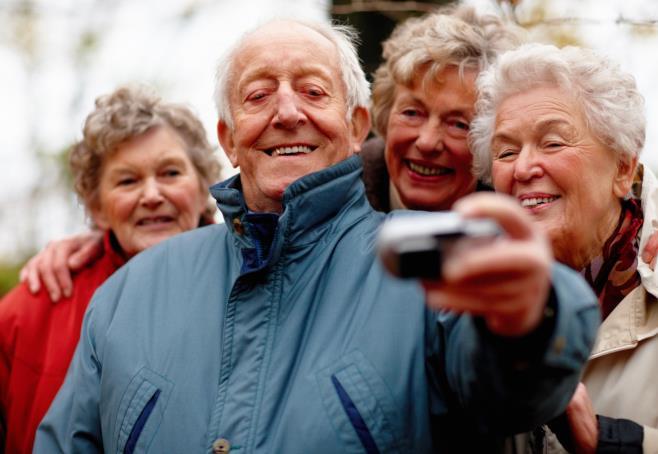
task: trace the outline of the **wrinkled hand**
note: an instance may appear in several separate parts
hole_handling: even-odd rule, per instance
[[[656,258],[658,254],[658,231],[654,231],[651,236],[650,236],[641,253],[642,260],[649,265],[652,270],[655,270]]]
[[[529,215],[519,206],[517,201],[507,196],[491,193],[475,193],[455,203],[454,209],[466,217],[488,217],[497,221],[507,235],[485,245],[480,245],[449,256],[443,264],[443,278],[438,281],[424,281],[427,304],[434,309],[446,309],[460,313],[464,312],[483,317],[492,333],[505,336],[520,336],[530,333],[540,323],[550,290],[550,272],[552,253],[547,240],[533,225]]]
[[[574,395],[571,400],[566,409],[566,413],[577,454],[586,454],[595,453],[598,441],[598,424],[591,400],[583,383],[579,383]]]
[[[74,235],[61,240],[49,242],[43,250],[29,260],[20,271],[20,282],[27,282],[29,290],[34,294],[40,290],[42,282],[48,292],[51,300],[56,303],[62,296],[67,297],[71,295],[73,287],[71,274],[91,262],[99,256],[102,250],[102,239],[103,233],[99,231],[91,231],[85,233]]]

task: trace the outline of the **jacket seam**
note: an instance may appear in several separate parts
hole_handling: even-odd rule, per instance
[[[230,374],[233,349],[234,323],[235,307],[236,306],[234,293],[238,285],[241,285],[241,277],[238,277],[233,284],[226,305],[226,313],[224,317],[220,364],[219,378],[216,401],[213,412],[214,418],[211,417],[206,446],[208,452],[212,452],[212,444],[217,437],[217,431],[221,424]]]
[[[282,290],[281,274],[282,266],[280,256],[274,270],[274,275],[272,280],[273,294],[275,296],[272,300],[268,313],[267,328],[266,334],[263,343],[263,354],[258,372],[258,383],[255,400],[252,410],[251,420],[251,426],[248,432],[248,438],[247,443],[248,447],[247,452],[252,452],[255,444],[255,433],[256,429],[259,425],[260,408],[261,408],[266,386],[265,381],[266,373],[269,368],[272,350],[272,342],[276,328],[276,316],[280,305]]]

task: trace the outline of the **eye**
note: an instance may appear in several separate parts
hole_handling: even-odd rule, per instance
[[[268,93],[264,90],[258,90],[251,93],[247,96],[246,101],[253,102],[261,101],[262,100],[266,97]]]
[[[448,130],[453,136],[458,137],[466,137],[470,129],[470,124],[465,120],[461,118],[452,118],[447,121]]]
[[[511,160],[517,153],[515,150],[511,149],[505,149],[500,151],[495,154],[495,159],[498,160]]]
[[[422,109],[418,107],[407,107],[400,110],[400,115],[403,121],[407,121],[415,124],[418,122],[422,122],[426,116],[426,112]]]
[[[128,186],[133,184],[137,181],[136,178],[132,177],[124,177],[117,180],[116,185],[119,186]]]
[[[161,173],[166,177],[175,177],[180,175],[183,173],[177,168],[167,168]]]
[[[317,87],[308,87],[305,91],[308,96],[313,97],[315,98],[320,97],[325,95],[325,92],[321,89]]]
[[[563,147],[564,145],[563,143],[555,141],[550,141],[544,144],[544,146],[545,148],[550,149],[557,149]]]

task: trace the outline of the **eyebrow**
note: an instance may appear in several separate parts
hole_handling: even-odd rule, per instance
[[[276,79],[276,74],[273,74],[269,66],[263,66],[254,69],[250,69],[237,81],[236,88],[238,93],[245,86],[252,82],[263,79],[270,80]],[[333,78],[325,65],[311,64],[303,64],[295,70],[294,78],[296,79],[311,76],[319,76],[327,81],[333,81]]]
[[[467,103],[456,107],[447,112],[443,113],[442,116],[454,116],[456,115],[460,116],[473,117],[474,111],[474,107]],[[398,100],[402,102],[412,102],[427,107],[427,103],[418,97],[409,93],[401,94]]]
[[[565,127],[574,128],[574,126],[570,123],[564,119],[560,118],[549,118],[547,119],[541,120],[533,126],[533,130],[539,132],[544,132],[554,127]]]
[[[541,119],[532,126],[532,131],[536,133],[543,133],[554,127],[562,128],[564,127],[575,128],[572,124],[566,120],[561,118],[544,118],[546,119]],[[492,143],[497,140],[501,140],[514,141],[511,136],[511,133],[517,128],[505,128],[500,131],[493,132]]]
[[[169,165],[181,165],[185,166],[185,160],[177,156],[166,156],[156,162],[154,167],[158,168]],[[127,164],[121,164],[117,166],[112,167],[108,169],[108,174],[111,175],[127,173],[132,172],[134,166],[129,163]],[[167,150],[163,150],[162,153],[167,153]]]

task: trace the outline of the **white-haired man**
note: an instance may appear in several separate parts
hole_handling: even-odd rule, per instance
[[[442,280],[419,285],[386,276],[373,251],[373,240],[385,216],[370,209],[360,178],[360,159],[355,155],[369,128],[368,87],[348,34],[337,27],[279,20],[260,27],[243,38],[220,65],[217,89],[219,117],[218,132],[223,149],[242,174],[211,188],[227,223],[182,235],[137,257],[98,291],[85,318],[81,340],[66,381],[37,434],[35,452],[266,452],[270,453],[421,452],[445,449],[442,438],[433,441],[431,424],[454,411],[469,416],[479,431],[507,432],[529,428],[563,410],[570,398],[596,329],[596,300],[579,276],[551,264],[550,248],[513,201],[489,193],[465,200],[458,208],[466,216],[492,216],[506,229],[508,237],[447,261]]]

